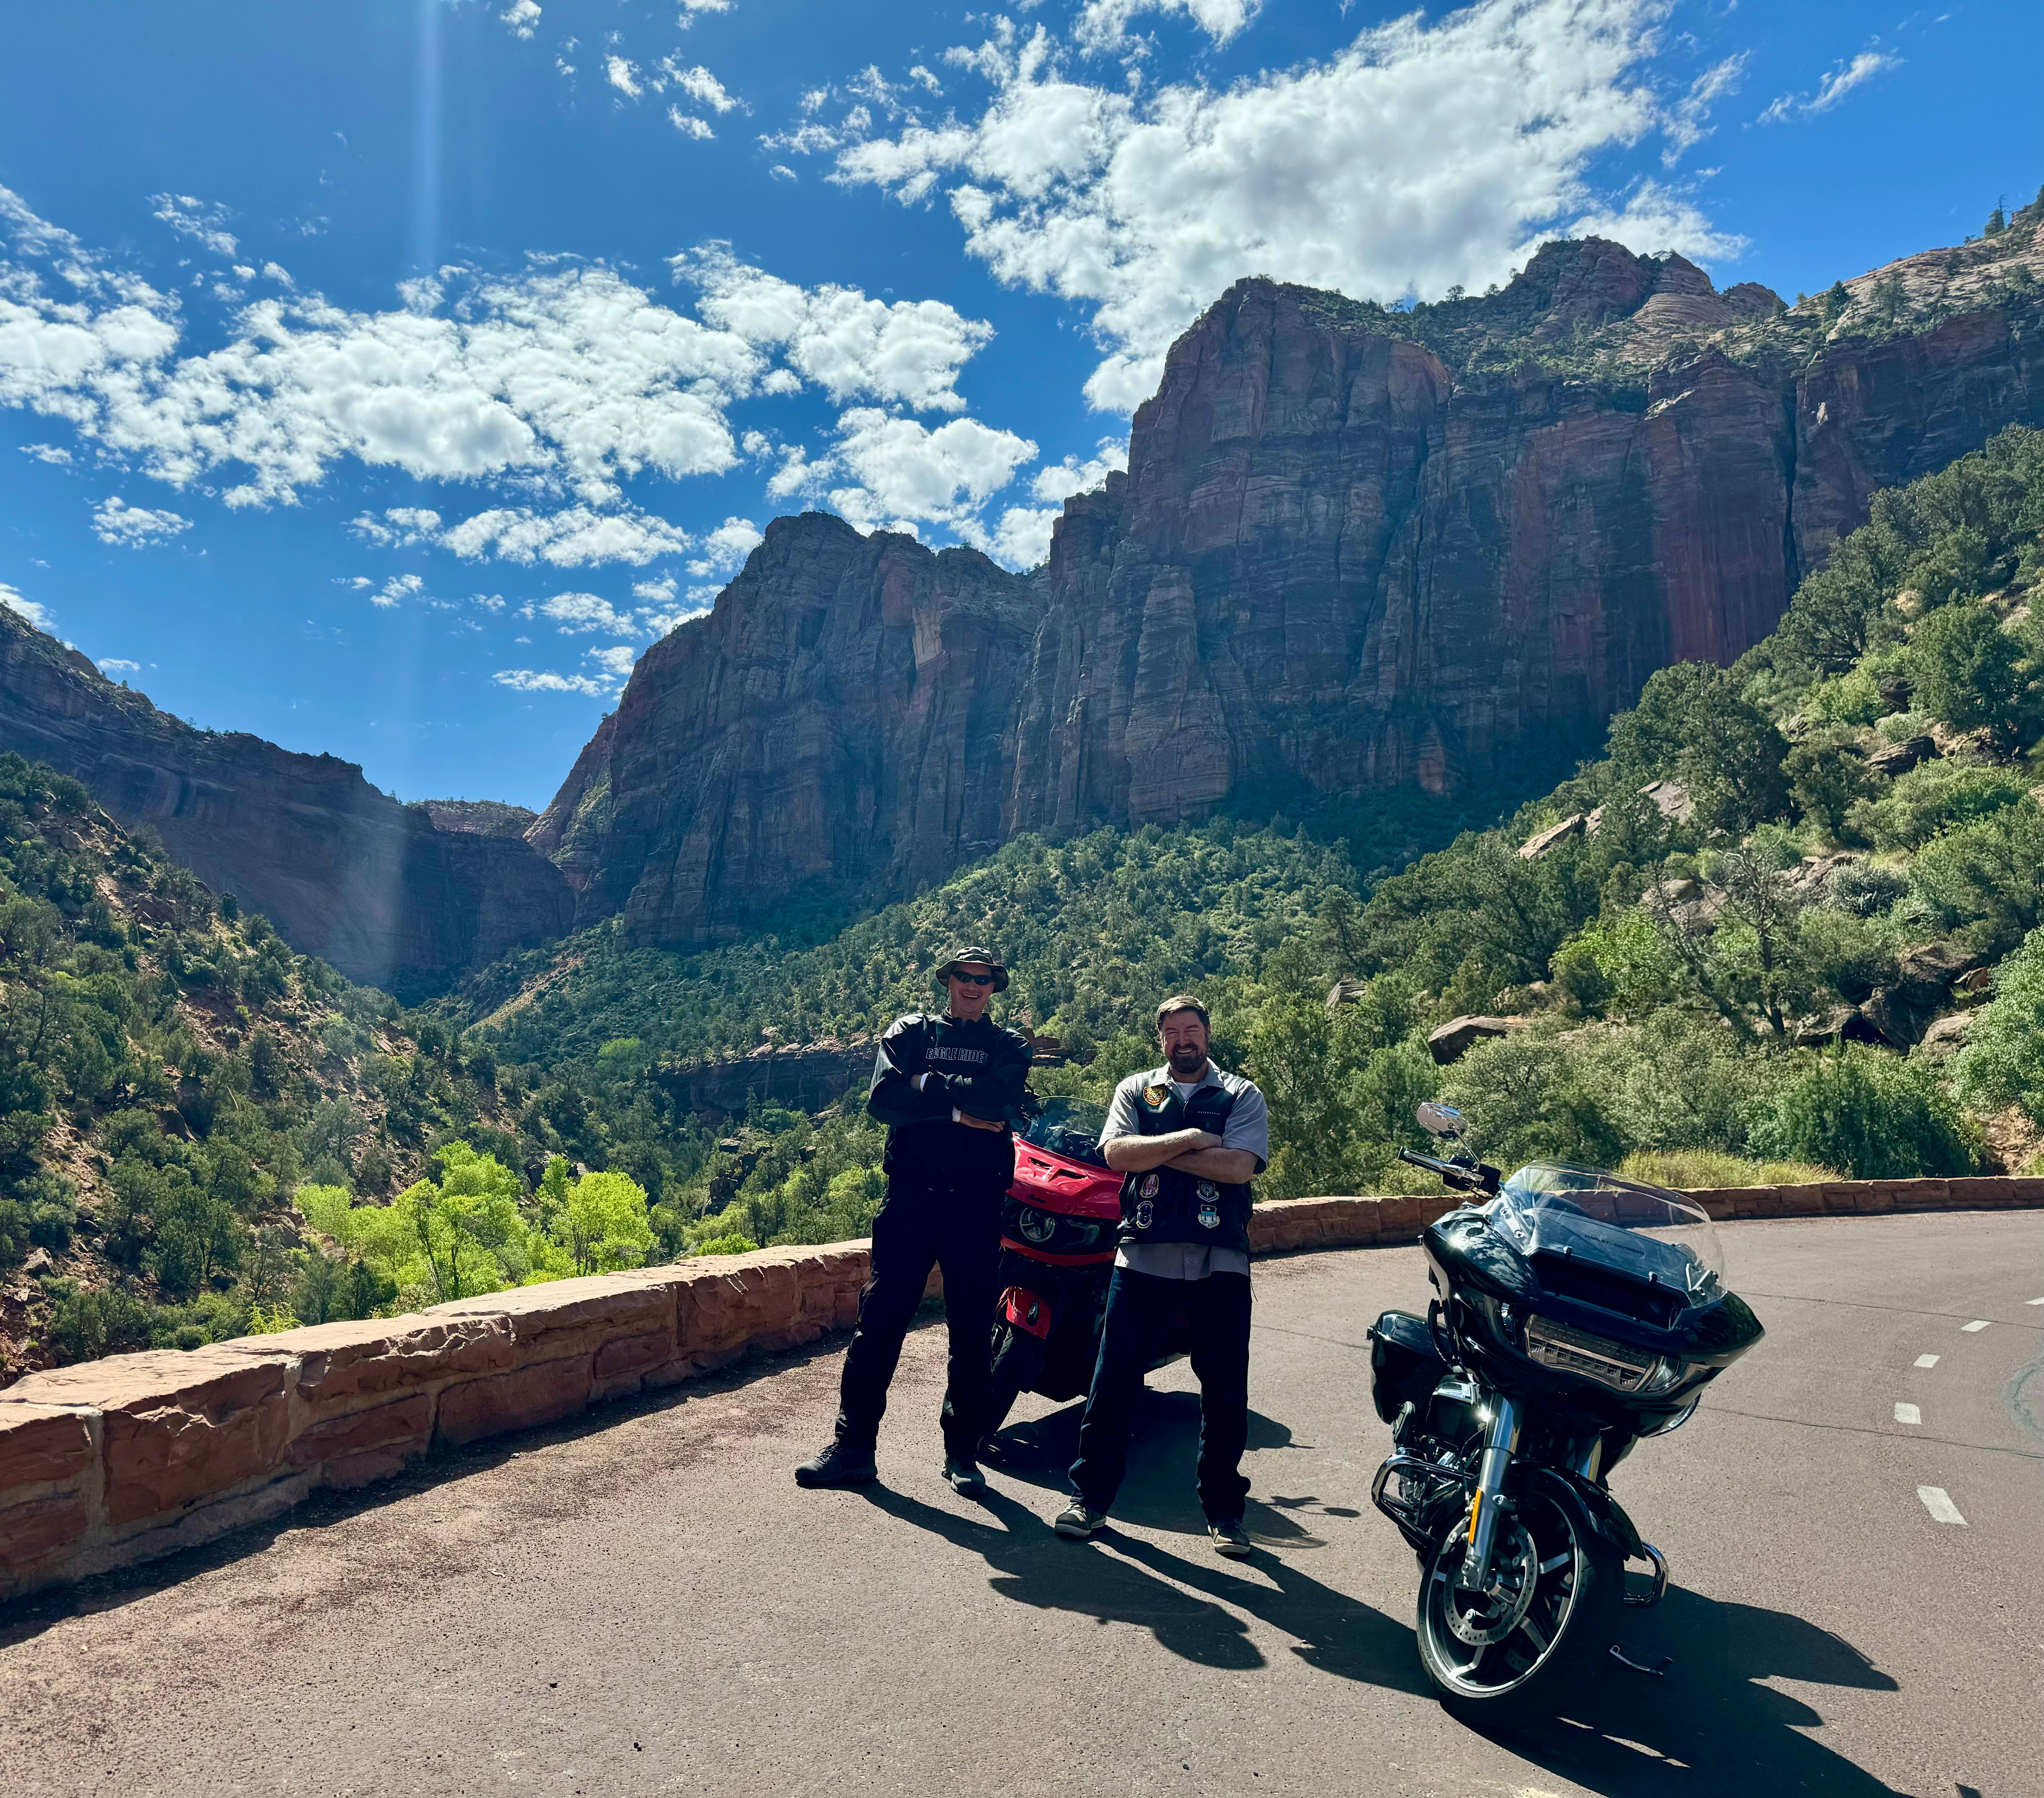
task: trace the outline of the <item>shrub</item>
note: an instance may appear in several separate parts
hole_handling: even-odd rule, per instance
[[[1521,1034],[1479,1043],[1454,1066],[1442,1084],[1441,1097],[1464,1110],[1470,1120],[1470,1142],[1476,1151],[1505,1168],[1536,1159],[1596,1166],[1611,1166],[1621,1159],[1626,1147],[1619,1127],[1608,1108],[1607,1096],[1585,1077],[1565,1044],[1554,1039]]]
[[[1835,868],[1827,878],[1824,896],[1827,903],[1858,918],[1873,918],[1890,911],[1909,890],[1908,878],[1899,870],[1874,863],[1852,862]]]
[[[1898,777],[1879,799],[1862,799],[1851,808],[1851,828],[1882,849],[1916,849],[1943,832],[1975,821],[2022,801],[2028,792],[2026,782],[2004,770],[1938,761],[1923,764]]]
[[[68,1363],[147,1348],[152,1342],[152,1308],[132,1295],[116,1289],[83,1288],[71,1279],[48,1282],[56,1302],[48,1329],[48,1341],[60,1362]]]
[[[1762,1155],[1838,1167],[1854,1178],[1897,1178],[1968,1174],[1979,1164],[1979,1134],[1923,1062],[1904,1060],[1862,1046],[1851,1045],[1812,1059],[1786,1085],[1750,1133],[1753,1147]]]
[[[1617,1171],[1629,1178],[1681,1191],[1813,1183],[1839,1178],[1835,1170],[1801,1162],[1764,1162],[1707,1149],[1638,1152],[1627,1157]]]
[[[2034,1121],[2044,1124],[2044,930],[2033,931],[1996,971],[1994,1000],[1975,1016],[1969,1043],[1955,1062],[1955,1080],[1959,1093],[1970,1104],[1987,1108],[2019,1104]]]

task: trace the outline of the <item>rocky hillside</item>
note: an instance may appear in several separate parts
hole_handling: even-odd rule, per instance
[[[593,1154],[576,1133],[586,1104],[459,1044],[436,1020],[407,1016],[384,993],[352,985],[325,963],[294,954],[266,920],[209,891],[145,831],[129,834],[75,779],[0,753],[0,1384],[26,1370],[115,1350],[197,1343],[242,1334],[256,1308],[298,1304],[307,1317],[360,1315],[391,1297],[356,1265],[332,1263],[302,1230],[290,1198],[307,1181],[385,1198],[426,1171],[441,1143],[464,1135],[533,1178],[551,1153]]]
[[[571,915],[573,897],[565,878],[521,837],[531,815],[507,806],[405,806],[371,786],[358,766],[330,756],[295,754],[248,734],[203,732],[160,711],[141,694],[106,681],[87,659],[0,606],[0,744],[82,781],[122,824],[153,826],[170,853],[217,891],[268,917],[295,950],[321,958],[349,978],[409,997],[440,988],[463,968],[563,930]]]
[[[1996,238],[1912,258],[1788,307],[1751,283],[1719,294],[1693,265],[1593,240],[1550,244],[1503,290],[1400,312],[1258,279],[1238,283],[1174,348],[1159,393],[1135,415],[1128,473],[1068,503],[1046,567],[1021,581],[966,553],[855,533],[817,513],[779,521],[712,613],[652,650],[531,838],[576,881],[578,923],[620,915],[636,940],[685,946],[731,938],[797,893],[859,902],[900,895],[1010,836],[1308,806],[1403,788],[1442,795],[1516,774],[1526,791],[1558,759],[1589,750],[1655,670],[1685,658],[1727,663],[1765,635],[1841,532],[1863,521],[1872,493],[1940,467],[2010,422],[2044,421],[2044,263],[2034,206]]]

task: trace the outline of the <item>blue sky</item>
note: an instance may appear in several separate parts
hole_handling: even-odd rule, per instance
[[[1042,0],[1003,12],[859,0],[357,0],[346,6],[81,0],[0,17],[0,594],[184,717],[351,759],[398,796],[548,800],[646,644],[707,604],[773,515],[814,505],[1031,563],[1063,498],[1110,467],[1170,338],[1236,276],[1259,271],[1388,300],[1502,280],[1544,236],[1595,230],[1793,294],[1977,231],[1997,198],[2022,204],[2044,182],[2044,8],[2019,0],[1921,10],[1747,0],[1508,0],[1426,13],[1320,0]]]

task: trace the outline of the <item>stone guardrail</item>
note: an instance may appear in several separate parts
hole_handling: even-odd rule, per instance
[[[786,1350],[852,1325],[868,1264],[867,1242],[769,1250],[509,1290],[391,1318],[334,1323],[184,1350],[141,1352],[31,1374],[0,1392],[0,1600],[171,1553],[290,1508],[319,1487],[356,1489],[388,1477],[429,1450],[562,1420],[594,1403],[674,1385],[754,1350]],[[1714,1191],[1696,1194],[1716,1217],[1739,1219],[2044,1207],[2044,1178],[1862,1181]],[[1280,1201],[1256,1208],[1251,1238],[1258,1254],[1408,1243],[1455,1201],[1434,1197]]]

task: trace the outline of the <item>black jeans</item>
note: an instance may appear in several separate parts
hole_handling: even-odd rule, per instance
[[[1247,1274],[1220,1272],[1193,1281],[1149,1276],[1117,1265],[1112,1274],[1099,1354],[1080,1432],[1078,1458],[1070,1470],[1073,1489],[1090,1509],[1108,1510],[1124,1478],[1145,1373],[1163,1347],[1174,1312],[1185,1311],[1192,1327],[1191,1364],[1201,1385],[1202,1408],[1197,1486],[1202,1508],[1211,1523],[1237,1522],[1243,1517],[1250,1483],[1239,1471],[1247,1440],[1251,1282]]]
[[[922,1300],[933,1265],[942,1266],[949,1342],[948,1381],[941,1419],[947,1454],[975,1459],[988,1398],[1001,1203],[1006,1186],[940,1188],[896,1178],[873,1224],[871,1276],[861,1296],[858,1325],[843,1366],[838,1434],[846,1442],[869,1449],[874,1442],[906,1332]]]

